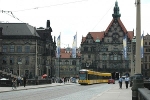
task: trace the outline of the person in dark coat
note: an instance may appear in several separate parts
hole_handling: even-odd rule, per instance
[[[26,85],[26,76],[24,76],[23,78],[24,88]]]
[[[128,89],[129,79],[129,77],[127,75],[125,79],[126,89]]]

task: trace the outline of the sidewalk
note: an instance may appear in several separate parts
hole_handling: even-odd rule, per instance
[[[32,89],[41,88],[50,87],[57,86],[68,85],[72,85],[76,83],[64,83],[66,84],[62,83],[54,83],[50,84],[38,85],[28,85],[30,86],[27,85],[26,87],[22,86],[16,87],[18,88],[13,90],[12,87],[0,87],[0,93],[7,92],[15,91],[24,90]]]
[[[125,83],[122,84],[122,89],[119,89],[119,85],[116,81],[116,84],[111,84],[109,85],[114,85],[112,88],[107,90],[102,93],[101,93],[95,97],[90,100],[132,100],[132,92],[131,87],[127,87],[129,88],[127,89],[126,90]]]

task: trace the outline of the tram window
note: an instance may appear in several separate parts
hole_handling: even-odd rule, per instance
[[[94,80],[94,75],[88,74],[88,80]]]
[[[110,76],[102,76],[103,79],[110,79],[112,77]]]
[[[82,80],[86,80],[87,78],[86,79],[86,74],[79,74],[79,79]]]

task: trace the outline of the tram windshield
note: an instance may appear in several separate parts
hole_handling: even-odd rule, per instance
[[[79,80],[86,80],[87,78],[87,72],[85,71],[79,71]]]
[[[82,80],[86,80],[86,74],[79,74],[79,79]]]

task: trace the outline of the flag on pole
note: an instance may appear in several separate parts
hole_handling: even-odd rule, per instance
[[[143,50],[144,52],[143,47],[143,37],[144,31],[141,37],[141,58],[143,58],[143,52],[144,54]]]
[[[127,55],[127,35],[125,35],[123,39],[123,54],[126,61]]]
[[[57,53],[56,57],[59,58],[60,58],[60,42],[61,44],[60,39],[60,34],[57,39]]]
[[[73,35],[73,39],[72,50],[72,58],[76,58],[76,54],[77,44],[77,33],[74,37]]]

